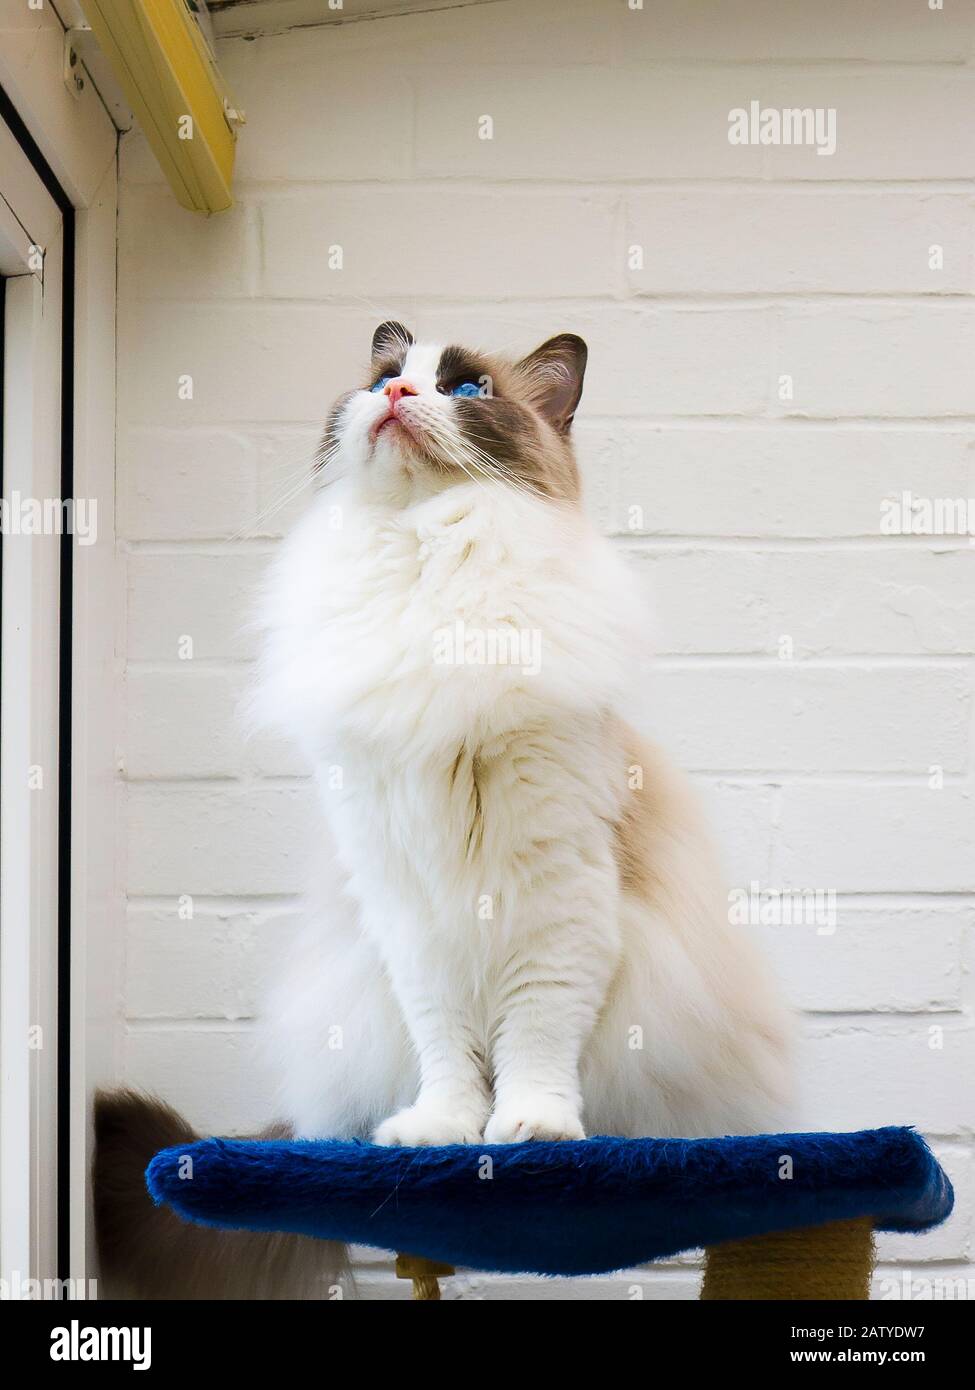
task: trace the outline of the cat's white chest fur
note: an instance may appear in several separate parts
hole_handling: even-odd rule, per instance
[[[764,992],[736,961],[751,959],[730,936],[721,904],[701,887],[710,877],[706,844],[686,863],[690,831],[661,832],[659,860],[638,892],[622,880],[619,836],[628,769],[617,716],[631,675],[633,594],[616,557],[576,511],[523,499],[495,486],[461,485],[398,511],[359,502],[350,483],[323,494],[284,546],[265,599],[266,640],[259,702],[263,715],[297,735],[315,772],[338,870],[318,904],[273,1012],[286,1061],[285,1108],[301,1133],[369,1133],[390,1144],[580,1136],[583,1122],[601,1132],[711,1132],[727,1125],[726,1114],[760,1118],[772,1111],[774,1053]]]
[[[516,907],[538,874],[538,845],[548,850],[585,811],[610,818],[617,808],[621,788],[609,785],[602,725],[606,706],[622,679],[624,615],[612,586],[620,582],[615,563],[603,553],[604,591],[584,531],[572,546],[572,518],[540,515],[495,492],[472,484],[400,513],[350,507],[339,528],[324,532],[312,522],[293,538],[276,577],[276,624],[263,700],[288,708],[315,766],[322,802],[370,930],[395,930],[397,917],[424,914],[427,930],[489,943],[516,926]],[[589,595],[566,601],[583,576]],[[334,529],[336,502],[328,500]]]
[[[394,511],[357,502],[349,485],[322,494],[284,545],[265,596],[264,617],[268,630],[260,701],[264,715],[307,735],[346,726],[401,746],[416,738],[424,748],[441,747],[458,736],[490,736],[492,730],[518,726],[518,714],[503,702],[590,708],[611,698],[625,678],[626,642],[632,604],[628,583],[613,553],[575,514],[552,505],[543,511],[492,487],[472,484],[451,489],[409,509]]]

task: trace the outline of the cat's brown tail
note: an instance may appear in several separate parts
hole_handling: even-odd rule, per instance
[[[340,1297],[348,1267],[343,1245],[299,1236],[209,1229],[185,1223],[168,1208],[155,1206],[145,1186],[144,1169],[159,1149],[193,1142],[198,1136],[172,1108],[152,1097],[128,1090],[96,1094],[94,1111],[95,1143],[93,1177],[94,1212],[102,1297],[156,1300],[189,1299],[326,1299]]]

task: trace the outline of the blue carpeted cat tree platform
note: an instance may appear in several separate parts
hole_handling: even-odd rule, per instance
[[[577,1276],[617,1270],[704,1246],[707,1251],[703,1298],[866,1298],[873,1264],[873,1230],[922,1232],[945,1221],[953,1205],[952,1185],[923,1140],[913,1129],[891,1127],[850,1133],[807,1133],[683,1140],[597,1138],[575,1142],[404,1149],[341,1141],[245,1141],[214,1138],[159,1152],[146,1170],[150,1194],[188,1221],[216,1227],[289,1232],[414,1253],[400,1259],[400,1272],[413,1278],[416,1297],[438,1298],[437,1276],[460,1266],[483,1271]]]

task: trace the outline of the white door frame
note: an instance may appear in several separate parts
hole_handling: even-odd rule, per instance
[[[8,103],[6,124],[0,120],[0,192],[14,184],[8,176],[11,130],[18,148],[16,210],[0,204],[0,264],[25,250],[16,228],[45,249],[43,269],[7,281],[11,331],[19,342],[31,341],[36,357],[8,359],[10,389],[5,406],[13,441],[5,461],[5,490],[58,498],[73,479],[74,495],[97,503],[97,541],[87,546],[54,537],[7,537],[4,547],[3,651],[33,662],[34,689],[5,660],[3,677],[4,897],[5,920],[29,917],[30,932],[0,932],[7,972],[0,972],[0,1066],[10,1062],[15,1084],[0,1095],[0,1274],[72,1280],[67,1292],[85,1297],[85,1279],[93,1274],[88,1185],[90,1091],[115,1078],[118,905],[114,791],[119,593],[114,554],[116,131],[90,80],[80,94],[69,92],[63,80],[64,28],[75,19],[69,0],[54,0],[34,10],[21,0],[0,0],[0,88]],[[31,763],[43,765],[45,802],[25,800],[18,766],[31,744]],[[74,397],[63,449],[60,400],[52,400],[60,364]],[[44,1045],[24,1061],[23,1025],[41,1021]],[[67,354],[61,364],[61,309],[65,312]],[[27,972],[31,990],[20,993],[12,984]],[[54,208],[56,228],[34,232],[49,217]]]
[[[56,536],[16,534],[21,516],[19,500],[57,498],[60,490],[62,223],[59,211],[5,127],[1,134],[0,194],[14,238],[4,237],[3,262],[10,278],[4,280],[3,493],[8,520],[3,538],[0,685],[0,1141],[0,1266],[11,1287],[37,1270],[52,1278],[57,1268],[57,951],[59,599],[59,551]],[[30,269],[44,247],[45,274]]]

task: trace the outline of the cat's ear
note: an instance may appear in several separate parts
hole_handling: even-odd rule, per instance
[[[402,357],[414,342],[413,335],[401,324],[395,321],[385,321],[378,326],[373,336],[371,349],[373,362],[376,363],[392,357]]]
[[[558,335],[548,340],[517,364],[517,370],[527,386],[533,405],[560,434],[568,432],[581,396],[588,354],[585,342],[576,335],[567,333]]]

